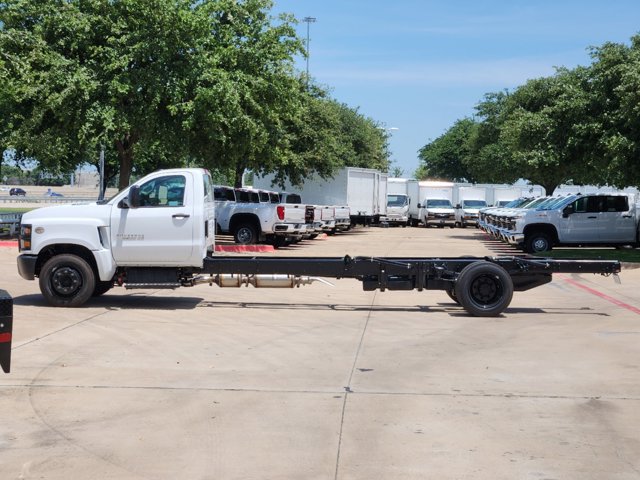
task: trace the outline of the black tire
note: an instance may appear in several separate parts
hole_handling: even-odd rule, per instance
[[[546,233],[540,232],[534,232],[526,235],[524,244],[524,248],[525,252],[530,253],[538,253],[552,250],[552,243],[550,237]]]
[[[285,237],[278,236],[273,239],[273,244],[274,248],[279,248],[288,245],[288,241],[287,241],[286,237]]]
[[[455,292],[455,288],[450,288],[452,289],[445,290],[447,294],[450,298],[452,300],[457,304],[460,305],[460,302],[457,297]]]
[[[248,223],[241,223],[235,228],[234,233],[234,240],[236,244],[247,245],[257,244],[257,231],[256,227],[252,224]]]
[[[455,295],[458,301],[469,314],[482,317],[499,316],[510,304],[513,293],[513,283],[511,278],[504,268],[492,263],[484,261],[479,261],[466,266],[459,275],[455,287]]]
[[[78,256],[70,254],[61,254],[51,258],[45,263],[40,272],[39,284],[41,292],[50,305],[57,307],[75,307],[80,306],[90,299],[96,287],[96,280],[95,275],[91,267],[85,260]]]
[[[102,295],[106,293],[113,288],[115,282],[111,281],[97,281],[92,295],[93,297],[97,297]]]

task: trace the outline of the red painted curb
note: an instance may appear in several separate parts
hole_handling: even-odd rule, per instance
[[[215,245],[215,251],[222,252],[244,253],[249,252],[273,252],[275,248],[271,245]]]
[[[18,241],[0,241],[0,247],[13,247],[17,248],[18,246]]]

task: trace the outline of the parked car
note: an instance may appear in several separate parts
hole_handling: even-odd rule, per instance
[[[16,187],[10,189],[10,196],[26,196],[26,192],[25,190],[21,188]]]

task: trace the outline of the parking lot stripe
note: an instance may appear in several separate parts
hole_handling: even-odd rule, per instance
[[[579,288],[584,290],[605,300],[618,306],[624,308],[637,314],[640,314],[640,309],[612,297],[592,288],[582,284],[581,283],[566,277],[562,276],[563,280],[572,285]]]

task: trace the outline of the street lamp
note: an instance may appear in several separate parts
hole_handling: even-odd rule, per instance
[[[306,49],[307,50],[306,67],[306,74],[307,90],[309,86],[309,69],[310,47],[310,24],[316,22],[316,18],[308,16],[303,18],[303,21],[307,23]]]

